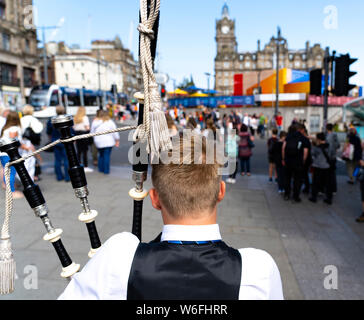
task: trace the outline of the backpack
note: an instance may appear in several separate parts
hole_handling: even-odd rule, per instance
[[[285,151],[286,159],[298,159],[300,156],[300,152],[302,145],[302,141],[301,141],[299,136],[293,136],[286,140],[286,146]]]

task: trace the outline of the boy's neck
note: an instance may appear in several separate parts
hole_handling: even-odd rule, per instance
[[[217,214],[216,209],[212,212],[204,213],[200,215],[197,217],[192,216],[177,218],[173,217],[169,214],[165,212],[162,211],[162,217],[164,225],[191,225],[189,226],[196,225],[210,225],[217,224]]]

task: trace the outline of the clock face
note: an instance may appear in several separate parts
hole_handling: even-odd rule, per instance
[[[223,34],[225,34],[229,33],[230,29],[228,25],[227,27],[226,25],[222,27],[221,30]]]

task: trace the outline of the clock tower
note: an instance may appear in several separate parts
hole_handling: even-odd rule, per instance
[[[235,21],[231,19],[230,20],[229,9],[225,1],[222,11],[222,15],[221,19],[216,21],[216,32],[217,54],[215,60],[215,89],[219,91],[224,94],[231,94],[233,84],[233,80],[234,62],[237,56],[237,43],[235,33]]]

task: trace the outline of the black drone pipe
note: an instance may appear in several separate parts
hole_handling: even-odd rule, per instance
[[[25,166],[25,162],[24,160],[13,165],[20,178],[24,188],[23,192],[26,199],[30,206],[34,211],[36,216],[40,218],[45,226],[48,233],[44,236],[44,240],[50,241],[54,247],[62,265],[63,269],[62,276],[68,278],[79,270],[79,266],[73,263],[60,238],[62,230],[53,228],[48,213],[46,202],[38,185],[34,184]],[[0,151],[7,153],[10,159],[10,162],[15,161],[21,158],[19,151],[20,143],[17,139],[7,140],[0,140]]]
[[[94,210],[90,210],[87,197],[89,193],[87,186],[87,182],[84,167],[80,165],[77,155],[75,147],[73,142],[67,142],[63,143],[66,150],[67,157],[69,164],[69,170],[68,170],[71,181],[76,197],[80,199],[83,209],[83,213],[79,216],[79,220],[86,223],[87,228],[91,245],[91,249],[89,253],[89,257],[92,257],[101,246],[101,242],[96,228],[95,219],[98,213]],[[52,124],[59,131],[62,140],[68,139],[74,136],[71,129],[74,123],[71,115],[61,115],[56,117],[52,118]]]
[[[142,148],[145,155],[146,155],[146,144],[139,144],[140,149],[137,150],[135,154],[138,159],[142,159],[142,161],[133,161],[133,179],[137,186],[128,193],[134,198],[133,218],[132,232],[141,242],[142,236],[142,222],[143,200],[147,193],[143,189],[143,182],[147,179],[148,164],[147,157],[139,157],[144,154],[139,150]],[[154,69],[154,62],[156,54],[157,42],[159,26],[160,11],[153,27],[154,37],[151,42],[151,53]],[[138,125],[143,124],[144,118],[143,116],[144,112],[144,99],[141,97],[136,97],[139,98]],[[151,2],[152,1],[148,0],[148,18],[151,10]],[[140,59],[140,39],[141,35],[139,35],[139,61]],[[139,14],[139,20],[141,23],[141,14]],[[144,90],[148,90],[148,88],[144,88]]]

